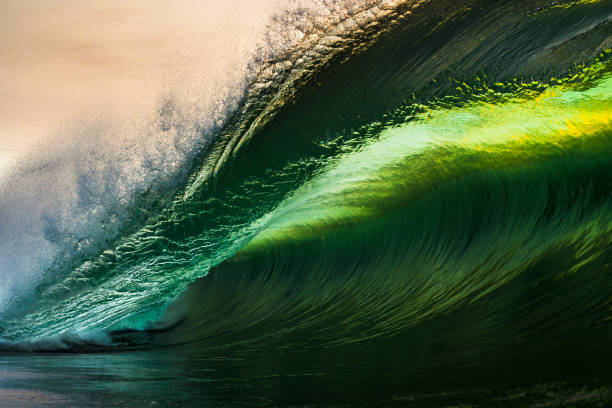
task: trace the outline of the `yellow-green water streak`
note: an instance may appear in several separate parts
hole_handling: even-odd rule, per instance
[[[582,72],[582,84],[562,80],[532,98],[517,96],[504,102],[478,101],[449,109],[432,108],[418,115],[416,119],[400,126],[385,129],[377,139],[356,150],[341,155],[314,178],[295,192],[259,223],[264,228],[242,252],[247,252],[273,240],[308,238],[318,230],[348,223],[385,213],[465,175],[479,170],[525,168],[559,156],[596,153],[604,146],[612,145],[612,75],[605,73],[593,84],[593,73],[606,67],[598,64]],[[584,89],[586,81],[591,81],[589,89]]]

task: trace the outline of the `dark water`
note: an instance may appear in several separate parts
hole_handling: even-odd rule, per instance
[[[376,365],[356,364],[349,353],[324,353],[289,355],[273,352],[242,358],[226,353],[207,355],[182,355],[176,351],[136,352],[126,354],[32,355],[27,358],[2,357],[1,384],[3,407],[42,406],[90,406],[94,407],[167,406],[399,406],[434,407],[460,406],[473,407],[508,406],[607,406],[611,397],[609,387],[600,381],[582,378],[534,383],[529,375],[521,382],[503,383],[499,381],[513,376],[511,371],[503,370],[486,380],[472,371],[459,378],[442,371],[436,371],[436,379],[411,378],[396,371],[398,365],[396,359],[385,359],[381,345],[365,349],[377,351],[373,356],[382,357]],[[361,361],[367,356],[358,353]]]
[[[0,366],[0,400],[6,406],[364,406],[608,406],[612,400],[611,250],[612,240],[612,95],[610,1],[538,2],[465,1],[425,3],[394,23],[373,42],[357,37],[368,48],[355,54],[352,46],[339,51],[302,81],[292,81],[293,72],[279,80],[294,87],[293,96],[270,101],[269,94],[251,95],[215,144],[196,161],[190,181],[177,192],[174,200],[135,233],[127,234],[97,258],[62,263],[50,274],[57,279],[40,285],[34,298],[23,299],[4,314]]]

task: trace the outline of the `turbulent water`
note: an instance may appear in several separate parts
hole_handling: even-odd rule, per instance
[[[95,167],[77,175],[76,202],[88,209],[72,220],[70,212],[51,220],[42,210],[44,253],[32,253],[37,269],[7,283],[0,311],[0,387],[7,404],[92,405],[91,392],[107,396],[106,402],[119,406],[143,400],[163,404],[245,405],[360,404],[403,406],[603,406],[611,402],[612,330],[612,52],[612,1],[428,1],[321,2],[325,7],[279,12],[268,29],[287,43],[252,61],[243,94],[223,104],[227,117],[210,126],[187,123],[174,102],[163,102],[155,126],[179,134],[187,131],[191,148],[168,168],[149,173],[136,188],[101,187]],[[2,237],[22,236],[14,199],[4,198]],[[28,165],[15,169],[14,184],[45,173],[45,168]],[[6,260],[4,277],[20,271]],[[3,245],[8,261],[15,245]],[[22,354],[45,351],[67,352],[71,354]],[[75,380],[73,388],[57,384]],[[111,200],[120,191],[121,202]]]

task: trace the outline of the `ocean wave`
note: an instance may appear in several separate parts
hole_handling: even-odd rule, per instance
[[[193,66],[184,73],[186,79],[172,78],[166,88],[148,96],[152,100],[131,101],[145,107],[130,107],[130,116],[119,114],[111,107],[94,105],[93,112],[84,111],[53,136],[49,135],[42,146],[17,159],[2,175],[0,220],[4,237],[0,249],[0,268],[3,284],[0,291],[0,309],[5,320],[33,312],[42,295],[42,307],[73,291],[89,290],[111,278],[100,271],[113,257],[114,247],[122,248],[122,241],[138,241],[143,224],[151,223],[166,208],[171,207],[177,190],[184,188],[188,176],[202,167],[201,160],[211,160],[223,142],[219,132],[237,122],[232,117],[252,115],[268,96],[278,94],[288,64],[297,64],[290,72],[309,72],[335,48],[330,33],[348,34],[371,21],[390,15],[404,2],[346,1],[314,1],[280,6],[262,5],[261,12],[267,17],[259,21],[256,33],[260,36],[246,53],[227,59],[223,41],[217,49],[204,48],[210,55],[194,57]],[[220,61],[209,68],[197,67],[203,58],[216,58]],[[112,103],[122,106],[126,103],[119,95]],[[194,78],[193,70],[205,79]],[[51,286],[53,294],[44,291]],[[296,63],[296,54],[303,59]]]
[[[461,330],[475,354],[486,354],[510,334],[522,333],[520,339],[550,339],[570,332],[574,339],[597,337],[604,339],[591,347],[602,350],[609,335],[605,284],[608,264],[610,187],[608,180],[610,151],[609,2],[567,3],[567,7],[541,7],[547,2],[366,2],[350,8],[347,2],[320,2],[279,15],[269,27],[264,60],[251,62],[248,87],[228,104],[223,103],[214,125],[206,132],[165,99],[153,128],[196,136],[193,144],[175,143],[132,172],[148,175],[117,205],[123,191],[121,166],[103,154],[97,160],[107,171],[76,172],[84,228],[66,232],[52,216],[44,219],[44,242],[79,236],[65,245],[69,250],[91,231],[99,242],[67,254],[53,268],[43,261],[31,268],[45,273],[43,280],[31,280],[30,294],[12,297],[2,314],[4,350],[115,350],[198,343],[201,348],[243,347],[246,351],[271,346],[292,350],[345,346],[378,338],[408,343],[412,333]],[[45,167],[22,167],[22,173],[41,185],[65,172],[75,173],[57,158]],[[18,203],[36,201],[31,189],[28,197],[13,196],[12,228],[18,230]],[[468,323],[463,329],[448,322],[453,315]],[[453,350],[452,339],[440,336],[441,345]],[[62,218],[72,220],[75,213],[61,209]],[[476,305],[486,303],[488,312],[484,317]],[[570,344],[559,340],[550,353]],[[521,287],[528,287],[529,301],[521,296]],[[17,186],[33,183],[15,176]],[[85,149],[88,164],[96,149]],[[102,221],[122,215],[115,225]],[[131,166],[134,154],[127,154],[124,163]],[[575,291],[567,290],[578,281],[585,282]],[[178,123],[196,131],[184,133]],[[101,204],[100,216],[90,214]],[[486,336],[486,344],[471,339]],[[580,321],[569,327],[561,321]],[[180,159],[169,159],[175,149]]]

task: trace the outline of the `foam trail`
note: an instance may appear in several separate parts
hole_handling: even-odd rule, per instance
[[[34,338],[22,342],[4,341],[0,341],[0,351],[16,352],[49,351],[59,351],[94,350],[97,348],[108,347],[112,345],[111,339],[105,332],[92,330],[93,331],[87,331],[67,332],[53,336]]]

